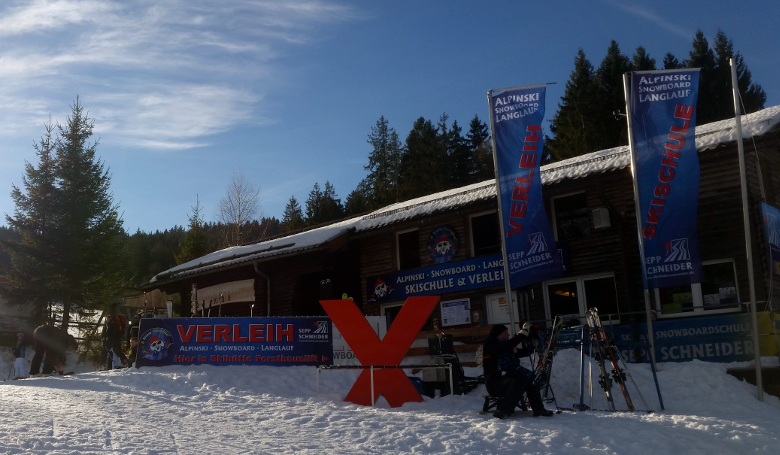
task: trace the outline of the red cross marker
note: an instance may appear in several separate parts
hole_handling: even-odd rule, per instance
[[[319,301],[362,365],[367,366],[398,366],[420,330],[440,300],[439,296],[408,297],[385,336],[381,341],[354,302],[350,300],[335,300]],[[383,395],[391,407],[399,407],[406,402],[422,402],[422,398],[401,369],[375,369],[374,374],[374,403],[379,396]],[[367,406],[372,405],[370,374],[369,370],[363,370],[344,401]]]

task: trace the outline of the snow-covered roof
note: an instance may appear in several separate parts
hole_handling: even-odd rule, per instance
[[[344,220],[328,225],[255,244],[233,247],[214,252],[162,272],[151,279],[149,285],[162,280],[166,281],[233,265],[325,247],[328,243],[352,230],[357,232],[370,230],[426,215],[496,198],[495,180],[491,180],[473,184],[390,205],[365,215]],[[575,157],[550,164],[541,167],[542,184],[546,185],[628,167],[631,163],[628,146],[621,146]],[[736,125],[733,118],[696,127],[696,148],[701,152],[736,140]],[[774,106],[742,117],[743,138],[747,139],[765,134],[780,124],[780,106]]]

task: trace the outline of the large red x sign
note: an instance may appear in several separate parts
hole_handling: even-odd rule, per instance
[[[350,300],[333,300],[319,301],[362,365],[367,366],[398,366],[414,340],[440,299],[438,296],[408,297],[385,336],[381,341],[354,302]],[[374,373],[374,402],[382,394],[391,407],[399,407],[406,402],[422,402],[422,398],[401,369],[376,369]],[[363,370],[344,401],[368,406],[372,404],[370,374],[369,370]]]

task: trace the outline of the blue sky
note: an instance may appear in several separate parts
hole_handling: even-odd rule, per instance
[[[767,106],[780,105],[780,4],[777,0],[725,1],[513,1],[491,2],[441,1],[213,1],[7,0],[0,5],[0,210],[12,215],[11,184],[21,184],[25,161],[37,163],[32,143],[40,138],[47,119],[64,122],[77,95],[94,120],[99,155],[111,169],[113,192],[128,232],[161,230],[185,224],[198,195],[206,221],[217,219],[217,205],[232,175],[239,170],[259,189],[262,214],[279,218],[292,195],[303,203],[315,182],[331,181],[342,201],[366,175],[368,133],[382,115],[403,139],[418,116],[436,120],[444,113],[465,128],[475,114],[487,122],[486,91],[495,88],[553,82],[547,93],[547,119],[553,116],[580,47],[597,67],[613,38],[629,57],[640,44],[660,63],[667,51],[686,59],[697,27],[712,41],[719,27],[726,32],[767,94]]]

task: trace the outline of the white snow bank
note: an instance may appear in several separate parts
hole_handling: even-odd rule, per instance
[[[382,398],[374,409],[342,402],[357,376],[357,371],[322,371],[320,395],[316,391],[316,368],[310,367],[230,366],[182,366],[120,370],[0,383],[0,453],[102,454],[107,453],[235,453],[374,454],[399,453],[508,454],[532,453],[709,454],[756,453],[774,454],[780,452],[780,399],[767,395],[765,404],[755,400],[755,387],[726,374],[727,365],[696,361],[660,365],[659,378],[667,411],[651,413],[566,412],[549,418],[534,418],[528,413],[503,421],[481,414],[483,386],[465,396],[437,398],[391,410]],[[560,406],[568,408],[579,399],[579,351],[569,349],[556,355],[552,382]],[[630,369],[651,409],[659,409],[649,365],[630,365]],[[595,384],[593,408],[606,408],[604,393]],[[626,407],[618,389],[613,389],[619,410]],[[644,408],[638,394],[630,387],[636,408]],[[7,367],[8,354],[4,354],[0,367]],[[480,374],[480,369],[468,369],[467,374]]]

